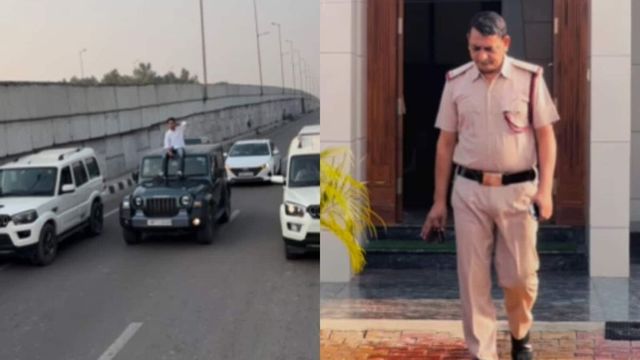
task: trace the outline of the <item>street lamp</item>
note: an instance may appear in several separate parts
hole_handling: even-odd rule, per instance
[[[206,60],[205,37],[204,27],[203,4],[203,0],[199,0],[200,9],[201,31],[202,54],[203,68],[203,90],[204,88],[203,96],[203,100],[207,100],[207,77]]]
[[[293,91],[295,92],[296,88],[295,66],[294,61],[294,54],[293,41],[289,40],[286,40],[290,45],[291,50],[290,51],[291,58],[292,72]]]
[[[83,59],[82,54],[88,50],[85,48],[83,48],[83,49],[79,51],[80,66],[81,70],[81,79],[85,78],[84,77],[84,70]]]
[[[260,88],[260,95],[262,96],[264,92],[263,91],[263,84],[262,69],[261,58],[260,41],[260,37],[264,35],[268,34],[268,32],[262,33],[259,32],[258,19],[256,0],[253,0],[254,11],[255,19],[255,25],[257,45],[258,63],[259,68]]]
[[[285,91],[284,74],[283,57],[284,55],[282,51],[281,27],[281,25],[280,24],[276,22],[272,22],[272,25],[278,27],[279,40],[280,58],[281,69],[282,87],[282,92],[284,95]]]

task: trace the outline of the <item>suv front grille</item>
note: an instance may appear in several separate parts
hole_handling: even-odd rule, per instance
[[[145,200],[144,211],[145,215],[149,217],[170,217],[174,216],[178,214],[179,210],[176,198],[150,198]]]
[[[307,212],[309,213],[311,217],[315,219],[319,219],[320,217],[320,206],[318,205],[311,205],[307,207]]]
[[[6,227],[11,220],[11,217],[7,215],[0,215],[0,228],[2,228]]]
[[[236,176],[239,176],[240,173],[252,173],[253,175],[254,176],[258,174],[261,170],[263,168],[259,167],[251,167],[247,168],[233,168],[231,169],[232,173]]]

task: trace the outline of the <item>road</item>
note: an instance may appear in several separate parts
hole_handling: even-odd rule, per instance
[[[105,204],[104,234],[94,239],[75,237],[63,243],[56,260],[51,266],[43,268],[34,267],[19,259],[4,256],[0,261],[0,359],[36,360],[143,359],[317,359],[319,354],[319,263],[317,254],[292,261],[285,260],[277,210],[282,198],[282,189],[279,185],[234,186],[232,197],[233,216],[231,223],[219,227],[213,245],[200,245],[183,238],[156,238],[137,246],[126,246],[122,239],[116,210],[119,199],[112,199]],[[317,111],[267,134],[285,154],[290,140],[303,125],[320,123]]]

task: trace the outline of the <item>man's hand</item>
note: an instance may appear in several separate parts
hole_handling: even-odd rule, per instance
[[[552,195],[550,191],[539,191],[532,197],[532,203],[538,204],[539,212],[539,220],[542,221],[549,220],[553,214],[553,208]]]
[[[169,158],[172,158],[174,155],[173,149],[169,148],[171,149],[168,149],[167,153]]]
[[[439,231],[443,231],[446,224],[447,214],[447,210],[446,203],[442,202],[436,202],[432,207],[426,218],[421,232],[421,236],[423,240],[428,241],[430,233],[435,230]]]

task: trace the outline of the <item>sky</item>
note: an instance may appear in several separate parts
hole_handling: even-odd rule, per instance
[[[94,76],[99,79],[107,72],[115,68],[121,73],[130,74],[137,62],[150,62],[154,70],[161,74],[171,71],[177,73],[184,67],[202,79],[202,62],[199,0],[0,0],[0,45],[2,50],[0,58],[0,81],[58,81],[81,75],[80,52],[83,48],[82,58],[85,76]],[[234,83],[259,84],[253,0],[203,0],[204,12],[208,83],[223,81]],[[285,40],[292,40],[295,47],[308,64],[310,72],[317,76],[319,68],[319,34],[320,2],[316,0],[256,0],[260,32],[271,32],[261,38],[261,51],[264,84],[280,86],[282,82],[277,29],[271,22],[282,24],[282,52],[290,52],[290,46]],[[284,57],[285,86],[292,86],[291,56],[287,53]],[[296,83],[300,81],[296,67]]]

